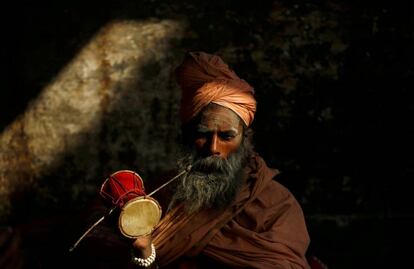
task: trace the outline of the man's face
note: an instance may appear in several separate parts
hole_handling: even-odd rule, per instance
[[[170,209],[177,201],[183,201],[188,212],[193,212],[203,208],[209,208],[214,207],[219,208],[230,204],[234,198],[242,183],[242,173],[248,158],[252,151],[251,145],[249,139],[243,139],[243,126],[241,121],[235,113],[228,109],[211,103],[202,113],[196,124],[189,130],[190,134],[186,143],[182,157],[179,162],[180,169],[185,169],[190,165],[192,166],[191,170],[181,179],[176,187],[175,193],[170,204]]]
[[[217,105],[209,105],[202,113],[200,121],[198,125],[196,125],[194,146],[198,154],[203,157],[208,157],[212,156],[227,159],[229,155],[237,151],[243,139],[243,127],[240,118],[230,109]]]

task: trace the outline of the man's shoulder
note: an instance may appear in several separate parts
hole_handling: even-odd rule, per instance
[[[293,198],[294,198],[293,195],[288,188],[287,188],[276,180],[269,180],[271,181],[267,181],[266,185],[263,189],[262,193],[260,195],[261,199],[265,199],[267,204],[281,203],[279,202]]]
[[[264,181],[265,185],[263,188],[260,196],[264,199],[267,199],[270,204],[278,203],[284,200],[296,200],[292,193],[288,188],[278,181],[278,177],[280,173],[279,169],[268,166],[265,160],[257,153],[255,153],[254,157],[257,163],[259,163],[258,167],[262,166],[262,170],[267,170],[266,174],[270,177],[268,180]]]
[[[278,185],[284,187],[280,184],[275,184],[273,183],[277,181],[277,177],[280,173],[279,169],[273,167],[268,165],[264,158],[260,156],[261,155],[256,152],[254,152],[251,157],[250,166],[253,172],[257,177],[261,177],[264,178],[263,182],[267,185],[273,185],[274,187],[278,187]]]

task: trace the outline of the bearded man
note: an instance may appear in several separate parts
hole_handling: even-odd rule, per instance
[[[179,164],[183,169],[191,165],[191,170],[175,185],[170,197],[166,198],[167,193],[159,199],[169,201],[167,213],[151,235],[140,237],[133,242],[133,260],[137,266],[158,268],[309,268],[305,255],[309,243],[309,239],[301,207],[291,193],[274,179],[278,172],[274,169],[268,168],[265,162],[253,149],[251,142],[251,132],[249,128],[255,115],[256,105],[253,88],[245,81],[241,79],[218,56],[200,52],[189,53],[181,65],[176,70],[177,80],[182,90],[182,101],[180,114],[183,127],[184,152]]]

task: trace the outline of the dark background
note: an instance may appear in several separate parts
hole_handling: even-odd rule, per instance
[[[0,131],[2,131],[27,109],[29,103],[39,95],[43,88],[77,53],[102,26],[115,19],[178,19],[187,21],[190,34],[185,34],[178,46],[183,50],[201,50],[222,55],[243,79],[254,85],[259,106],[254,124],[256,148],[270,165],[282,171],[279,180],[293,192],[303,207],[312,241],[310,250],[331,268],[391,268],[410,260],[410,247],[402,247],[403,243],[411,244],[414,219],[409,182],[413,177],[412,137],[413,133],[412,114],[414,107],[410,92],[414,89],[414,7],[411,1],[270,1],[243,2],[239,1],[110,1],[96,5],[92,3],[56,2],[52,4],[14,4],[2,11],[2,89],[0,93]],[[40,203],[35,205],[30,216],[12,216],[2,224],[6,227],[30,225],[32,219],[54,217],[57,212],[76,212],[76,207],[60,204],[58,209]],[[23,232],[22,239],[25,252],[36,252],[32,243],[27,243]],[[40,257],[34,268],[48,267]],[[274,69],[284,72],[275,74]],[[27,260],[34,259],[32,253]]]

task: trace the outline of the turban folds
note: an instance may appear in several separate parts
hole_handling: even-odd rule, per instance
[[[248,127],[252,123],[256,109],[256,102],[253,87],[243,80],[238,77],[219,56],[209,54],[202,52],[191,52],[176,70],[176,79],[182,90],[182,94],[180,116],[183,123],[190,121],[193,118],[206,106],[211,103],[214,103],[228,108],[237,114],[244,122]]]

